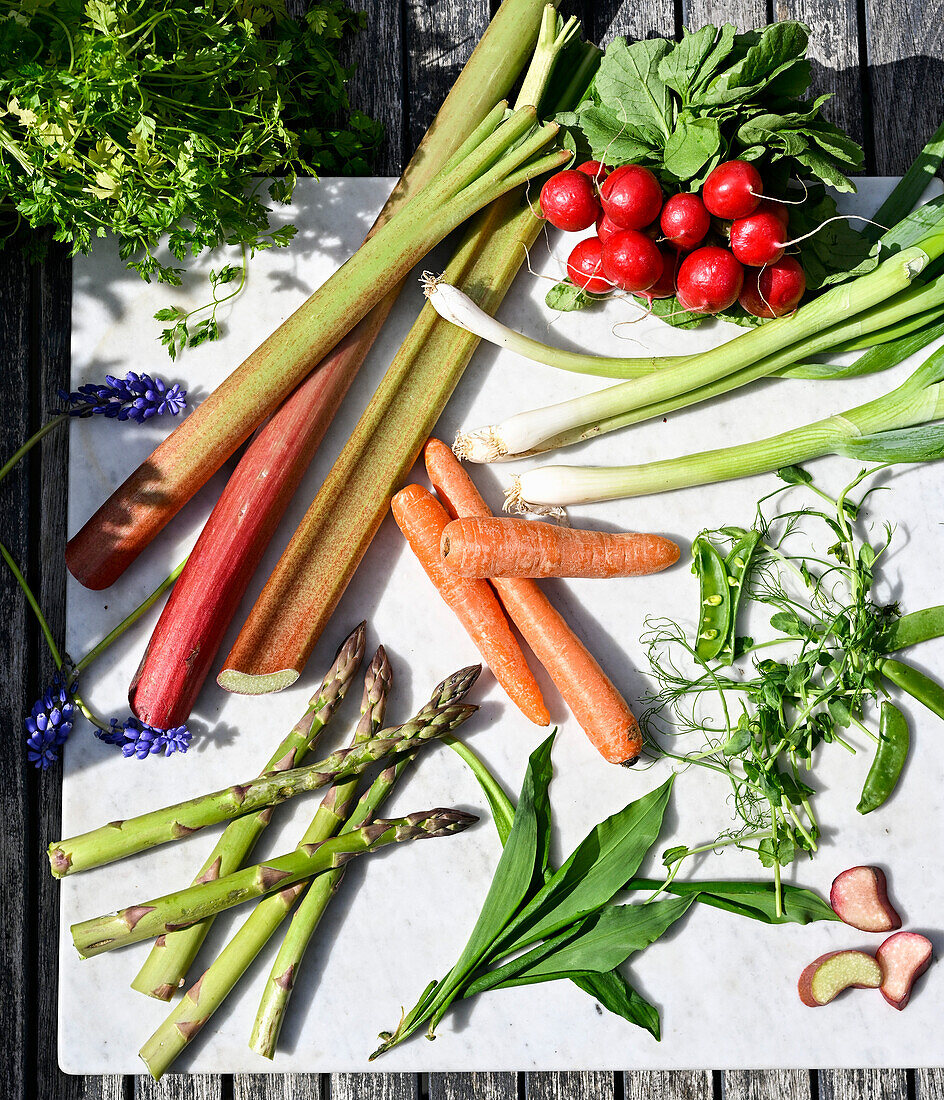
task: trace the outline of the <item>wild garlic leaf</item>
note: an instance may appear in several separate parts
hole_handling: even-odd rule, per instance
[[[480,913],[466,946],[451,973],[450,978],[470,973],[527,898],[535,878],[540,872],[542,860],[547,849],[550,820],[548,788],[552,773],[550,755],[554,737],[553,733],[531,753],[516,809],[511,831],[505,844]]]
[[[776,891],[774,883],[769,881],[674,881],[667,889],[676,894],[697,894],[700,902],[768,924],[796,923],[804,925],[819,920],[840,920],[832,909],[816,892],[782,883],[783,914],[779,917],[776,913]],[[659,888],[662,883],[648,879],[636,879],[626,885],[629,890],[650,890]]]
[[[658,1041],[662,1038],[659,1011],[634,988],[618,968],[607,972],[574,972],[569,975],[573,982],[611,1012],[648,1031]]]
[[[511,923],[501,936],[497,946],[503,955],[551,935],[608,902],[634,872],[658,837],[671,792],[673,777],[654,790],[597,825]]]
[[[697,175],[704,166],[719,150],[721,143],[720,127],[716,119],[703,117],[695,118],[685,112],[679,118],[675,129],[666,142],[663,161],[665,170],[675,176],[681,181],[686,181]]]
[[[697,897],[693,895],[673,897],[640,905],[606,906],[573,926],[568,926],[557,936],[476,980],[469,988],[470,994],[493,988],[506,988],[569,977],[573,972],[607,972],[622,964],[631,955],[643,949],[661,937],[669,927],[687,911]]]
[[[615,114],[620,123],[660,137],[663,142],[671,133],[674,111],[673,101],[670,91],[659,77],[659,62],[670,51],[671,43],[663,39],[647,39],[628,44],[625,39],[616,39],[609,46],[594,81],[594,87],[599,100]]]

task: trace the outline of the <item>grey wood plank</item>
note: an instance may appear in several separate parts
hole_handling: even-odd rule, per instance
[[[330,1075],[330,1092],[331,1100],[418,1100],[420,1094],[418,1077],[412,1074],[400,1073],[343,1073]]]
[[[222,1094],[220,1075],[200,1074],[168,1074],[157,1083],[148,1075],[141,1075],[134,1078],[133,1100],[219,1100]]]
[[[811,1100],[811,1080],[809,1071],[752,1070],[754,1071],[727,1071],[722,1074],[722,1094],[725,1100]]]
[[[624,1083],[624,1095],[627,1100],[650,1100],[654,1098],[661,1100],[712,1100],[713,1092],[713,1076],[711,1071],[654,1071],[652,1072],[627,1072],[623,1075]]]
[[[4,842],[0,848],[0,938],[0,991],[5,1009],[0,1018],[0,1043],[6,1055],[4,1082],[11,1096],[24,1095],[32,1068],[27,1064],[28,1012],[27,991],[34,986],[30,965],[32,919],[28,919],[29,893],[34,884],[24,869],[29,867],[26,840],[29,825],[27,764],[25,760],[23,720],[31,705],[34,681],[28,668],[30,634],[25,600],[3,564],[3,582],[0,586],[0,651],[7,656],[5,674],[0,680],[0,725],[7,732],[3,740],[3,765],[0,769],[0,801],[4,816]],[[26,263],[14,249],[0,253],[0,375],[4,380],[4,414],[0,424],[0,453],[7,457],[29,434],[30,331],[29,326],[29,275]],[[0,485],[0,513],[3,517],[2,540],[29,578],[28,557],[29,466],[24,463]]]
[[[592,1072],[533,1072],[525,1074],[525,1094],[528,1100],[613,1100],[616,1093],[616,1085],[615,1074],[608,1072]]]
[[[235,1075],[233,1079],[233,1100],[322,1100],[326,1094],[320,1074],[245,1074]]]
[[[694,30],[708,24],[734,23],[740,31],[756,28],[766,24],[768,20],[765,0],[689,0],[685,5],[685,25]]]
[[[67,425],[45,438],[39,451],[39,499],[32,498],[29,524],[34,545],[39,547],[37,594],[51,628],[61,646],[64,637],[66,584],[63,553],[66,537],[67,484],[62,472],[67,468],[69,435]],[[32,313],[36,346],[31,377],[35,390],[34,405],[38,407],[38,423],[44,422],[59,409],[58,388],[68,387],[70,356],[71,264],[63,247],[52,247],[43,265],[34,271]],[[46,976],[35,988],[38,1021],[56,1019],[58,994],[58,885],[45,871],[45,847],[51,837],[60,835],[61,805],[61,770],[52,769],[44,775],[32,777],[31,796],[39,828],[31,830],[31,865],[37,868],[37,900],[34,911],[38,914],[37,971]],[[38,1095],[70,1100],[120,1100],[124,1081],[119,1075],[86,1077],[65,1075],[58,1069],[56,1034],[52,1029],[40,1026],[37,1031],[36,1087]],[[54,666],[40,631],[31,625],[33,640],[30,657],[39,683],[44,684],[51,678]],[[88,733],[80,728],[79,737]]]
[[[673,0],[649,0],[643,5],[630,0],[588,0],[584,17],[585,37],[602,45],[620,34],[634,39],[657,37],[674,37],[676,26],[676,6]]]
[[[774,0],[774,15],[777,20],[794,19],[805,23],[812,29],[808,54],[813,63],[811,91],[816,94],[832,93],[834,97],[826,108],[827,117],[861,143],[863,139],[863,105],[861,71],[859,60],[859,32],[856,0]]]
[[[944,1100],[944,1069],[924,1069],[915,1071],[915,1100]]]
[[[881,0],[864,0],[874,145],[874,170],[881,174],[899,174],[905,171],[927,139],[940,124],[941,105],[944,100],[944,39],[940,32],[944,11],[944,0],[925,0],[913,3],[888,3]]]
[[[401,5],[399,0],[370,0],[369,5],[360,5],[369,12],[365,29],[345,44],[344,62],[356,66],[348,88],[350,104],[385,126],[385,140],[373,163],[373,173],[380,175],[398,175],[405,164],[407,136],[405,103],[403,94],[402,31]]]
[[[517,1100],[517,1075],[513,1073],[483,1072],[471,1073],[441,1073],[429,1074],[429,1100]]]
[[[905,1100],[908,1094],[906,1070],[853,1070],[819,1071],[819,1100]]]
[[[405,0],[406,19],[403,35],[406,64],[404,93],[408,115],[407,128],[410,155],[420,142],[442,102],[484,31],[489,21],[489,5],[487,0],[468,0],[464,3],[438,3],[433,0]]]

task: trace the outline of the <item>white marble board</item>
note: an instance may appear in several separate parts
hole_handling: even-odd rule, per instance
[[[574,986],[562,982],[488,994],[448,1015],[434,1044],[419,1036],[370,1067],[386,1071],[758,1067],[927,1066],[943,1062],[944,973],[934,967],[905,1013],[894,1012],[876,992],[851,994],[819,1012],[800,1005],[795,979],[808,960],[838,946],[876,947],[881,940],[838,924],[771,928],[698,906],[675,930],[632,962],[632,980],[663,1011],[662,1043],[601,1009]],[[305,962],[274,1065],[250,1052],[247,1038],[275,941],[176,1067],[175,1071],[364,1071],[377,1034],[453,963],[468,933],[499,853],[495,829],[485,820],[460,837],[409,846],[354,864]],[[293,723],[341,639],[362,618],[369,619],[369,646],[384,641],[396,671],[390,718],[410,715],[442,676],[478,656],[387,520],[298,684],[276,697],[244,698],[207,686],[195,710],[193,747],[188,755],[130,762],[94,739],[86,726],[72,736],[65,762],[63,836],[254,775],[279,736]],[[178,379],[199,400],[354,249],[392,185],[389,179],[301,181],[288,216],[301,228],[293,247],[256,256],[245,292],[224,315],[226,339],[188,352],[174,365],[159,345],[153,311],[171,301],[195,306],[205,287],[149,287],[121,267],[109,243],[74,264],[73,383],[136,368]],[[854,807],[872,753],[850,757],[834,746],[820,753],[816,806],[828,836],[816,861],[795,865],[791,878],[825,892],[837,871],[861,861],[885,865],[906,924],[942,943],[942,730],[938,720],[911,706],[914,750],[898,795],[879,812],[862,819]],[[188,883],[213,839],[201,835],[61,882],[60,1065],[72,1073],[140,1072],[136,1051],[168,1010],[128,988],[149,944],[80,962],[69,941],[69,924]],[[563,461],[599,463],[638,461],[760,437],[880,394],[911,368],[903,364],[891,374],[833,383],[777,381],[572,449]],[[651,612],[690,621],[698,592],[684,560],[670,571],[646,580],[556,582],[546,587],[624,691],[637,699],[646,687],[640,633]],[[554,688],[542,680],[560,734],[554,752],[555,857],[565,855],[591,825],[663,780],[667,765],[625,771],[604,763],[564,711]],[[939,602],[944,584],[940,466],[897,471],[875,512],[899,525],[881,593],[913,609]],[[550,320],[542,301],[548,283],[523,273],[502,307],[501,317],[529,333],[603,353],[696,350],[737,333],[726,325],[682,333],[650,320],[612,330],[635,315],[626,304]],[[601,385],[482,347],[438,425],[441,437]],[[77,657],[143,598],[189,548],[223,483],[219,474],[112,589],[93,593],[68,580],[68,650]],[[701,527],[750,522],[756,501],[775,481],[768,475],[710,488],[573,509],[575,522],[667,532],[685,547]],[[165,418],[141,428],[94,418],[71,426],[69,528],[73,532],[171,426]],[[329,432],[245,599],[246,611],[415,316],[421,293],[413,283],[402,297]],[[464,735],[516,792],[529,752],[543,735],[506,702],[487,672],[474,696],[483,709]],[[708,840],[730,822],[724,782],[701,769],[680,775],[660,852],[672,843]],[[388,806],[392,813],[445,804],[483,808],[478,785],[455,755],[440,747],[428,753]],[[127,715],[126,690],[156,616],[153,612],[83,680],[83,694],[104,715]],[[309,796],[281,808],[257,851],[261,857],[292,848],[316,803]],[[762,870],[752,857],[732,852],[703,859],[696,874],[709,877],[755,876]],[[534,249],[534,270],[556,274],[568,243],[558,236]],[[510,466],[475,469],[478,485],[497,510]],[[245,915],[245,909],[220,917],[197,965],[205,964]],[[817,477],[836,490],[855,469],[849,461],[825,460],[816,464]],[[863,180],[855,209],[874,210],[893,181]],[[353,692],[325,744],[345,741],[356,705]],[[944,670],[944,644],[936,641],[915,654],[921,667]]]

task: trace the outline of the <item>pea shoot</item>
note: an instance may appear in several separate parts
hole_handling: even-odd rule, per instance
[[[750,850],[772,871],[779,900],[781,869],[803,854],[815,854],[822,830],[812,807],[815,790],[810,777],[820,745],[834,744],[854,754],[845,732],[854,728],[876,743],[875,758],[857,807],[862,814],[876,810],[892,793],[904,766],[910,740],[907,720],[887,696],[897,686],[942,715],[943,688],[901,662],[887,658],[904,623],[897,604],[878,603],[873,594],[876,571],[891,542],[894,530],[886,524],[876,542],[865,522],[865,504],[878,487],[872,479],[856,499],[854,495],[883,466],[863,471],[834,498],[818,488],[803,467],[786,467],[777,473],[784,485],[760,501],[752,529],[729,527],[702,532],[693,543],[693,570],[699,578],[700,600],[694,638],[671,619],[649,619],[644,640],[655,682],[643,720],[651,752],[721,773],[730,781],[735,823],[704,844],[671,848],[663,857],[671,881],[684,861],[697,853],[729,846]],[[770,636],[759,639],[737,634],[738,604],[770,612]],[[944,633],[944,607],[915,613],[922,621],[922,639]],[[814,501],[789,511],[770,507],[791,487]],[[676,738],[695,735],[701,743],[693,749],[675,750]],[[881,717],[878,736],[866,724],[878,707]]]

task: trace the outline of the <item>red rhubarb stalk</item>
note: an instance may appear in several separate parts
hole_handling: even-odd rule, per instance
[[[353,378],[380,329],[393,298],[376,307],[301,384],[256,435],[229,480],[211,514],[156,625],[140,665],[129,688],[129,700],[134,716],[158,729],[169,729],[185,723],[215,658],[223,636],[283,514]]]
[[[71,539],[66,552],[67,565],[78,581],[95,590],[109,586],[192,496],[359,320],[390,291],[428,249],[483,205],[536,173],[550,169],[553,158],[532,159],[554,134],[554,127],[545,128],[495,165],[495,153],[505,152],[527,129],[531,122],[524,115],[504,126],[466,159],[433,179],[403,217],[387,224],[270,336],[145,461]],[[460,148],[472,130],[480,126],[516,80],[536,41],[544,0],[505,0],[446,100],[415,159],[421,185]]]

